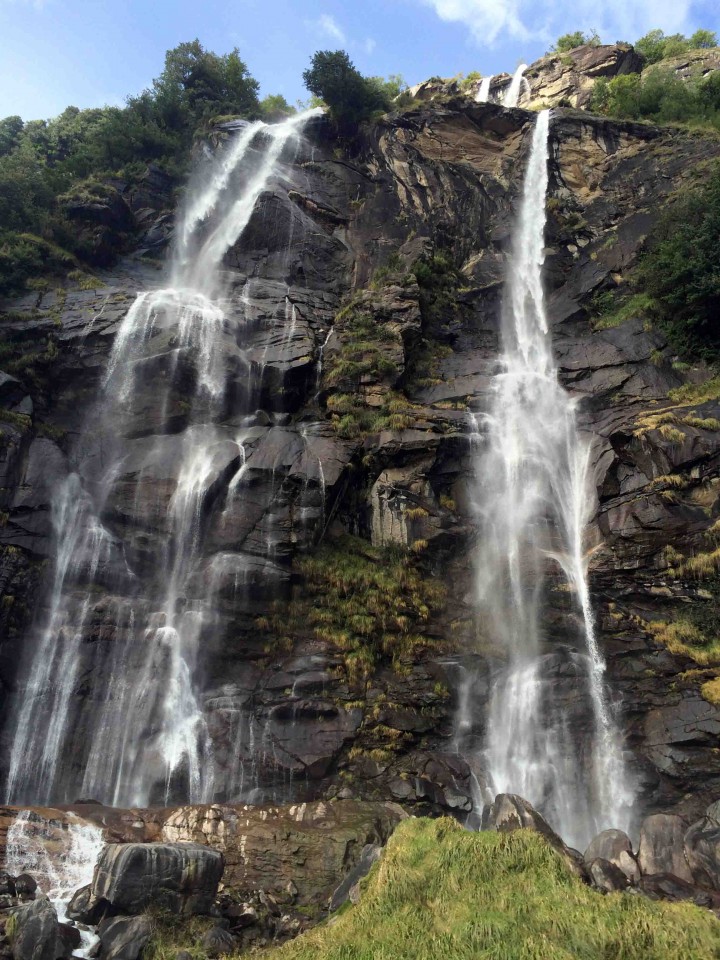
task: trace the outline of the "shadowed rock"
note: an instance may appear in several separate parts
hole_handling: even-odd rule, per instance
[[[638,861],[642,875],[670,874],[689,883],[693,883],[693,877],[685,857],[684,846],[684,839],[688,823],[682,818],[674,815],[656,814],[645,819],[641,827],[638,854]]]
[[[14,931],[12,935],[12,952],[13,960],[58,960],[58,920],[56,910],[47,899],[39,899],[18,909],[14,915]]]

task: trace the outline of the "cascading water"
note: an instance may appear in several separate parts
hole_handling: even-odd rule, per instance
[[[489,98],[490,86],[494,75],[489,75],[482,78],[475,98],[476,102],[483,103],[487,102]]]
[[[508,107],[516,107],[519,99],[522,84],[524,77],[524,73],[527,69],[527,65],[523,63],[519,65],[514,74],[510,83],[505,92],[503,100],[503,106]]]
[[[48,613],[36,639],[14,732],[7,789],[9,802],[61,802],[81,795],[117,805],[144,805],[176,797],[197,802],[213,797],[213,751],[203,709],[196,692],[203,632],[211,628],[216,615],[207,581],[212,582],[213,564],[204,569],[199,552],[206,532],[206,504],[242,470],[245,460],[244,437],[231,418],[250,409],[258,389],[258,376],[242,347],[248,296],[240,297],[240,311],[226,292],[222,260],[245,231],[258,201],[293,145],[296,150],[305,121],[320,110],[311,110],[276,125],[249,123],[195,175],[176,231],[169,287],[140,294],[120,326],[107,367],[102,395],[74,451],[75,470],[58,493],[52,518],[58,546]],[[89,684],[80,697],[73,695],[78,685]],[[96,602],[100,586],[106,593],[101,605]],[[239,483],[227,495],[238,496]]]
[[[584,534],[593,503],[589,487],[589,445],[578,433],[575,403],[560,385],[553,357],[542,283],[549,143],[550,111],[539,113],[532,140],[503,311],[501,370],[494,379],[489,412],[479,420],[478,471],[478,506],[482,530],[478,577],[481,624],[485,638],[503,651],[506,661],[494,677],[486,733],[485,766],[493,791],[519,794],[541,809],[568,842],[582,846],[601,828],[626,827],[631,800],[619,742],[606,698],[603,680],[604,664],[597,645],[588,586]],[[543,604],[551,603],[555,610],[568,595],[572,599],[574,635],[563,645],[543,629]]]
[[[47,820],[34,811],[23,810],[19,812],[8,829],[4,870],[13,878],[27,873],[35,879],[41,892],[54,904],[60,922],[65,922],[67,905],[75,892],[92,881],[95,865],[105,845],[102,830],[93,824],[80,821],[61,824]],[[81,946],[77,954],[80,958],[89,956],[98,938],[85,928],[81,928]]]

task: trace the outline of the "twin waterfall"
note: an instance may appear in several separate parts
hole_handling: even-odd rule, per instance
[[[139,294],[117,332],[99,400],[90,412],[53,508],[56,557],[45,613],[32,638],[12,742],[7,798],[12,803],[45,804],[88,798],[119,806],[240,798],[256,785],[242,767],[237,738],[255,735],[235,705],[235,727],[212,731],[201,695],[204,650],[216,635],[221,582],[241,583],[247,558],[236,540],[208,535],[210,523],[245,495],[247,425],[258,404],[262,362],[248,351],[252,277],[232,291],[222,265],[246,230],[271,178],[291,180],[293,161],[310,111],[276,125],[245,124],[195,172],[179,217],[167,286]],[[542,283],[550,114],[544,110],[535,124],[505,295],[500,364],[486,411],[478,422],[477,497],[480,534],[478,561],[479,624],[494,667],[481,763],[489,791],[518,793],[538,807],[571,844],[581,845],[603,827],[624,827],[631,799],[604,680],[588,589],[584,535],[593,501],[588,483],[589,444],[578,431],[574,401],[561,388],[552,354]],[[293,336],[297,313],[286,296],[280,338]],[[506,92],[505,105],[516,105],[524,67],[520,67]],[[228,756],[220,789],[216,777],[218,742]],[[479,95],[487,99],[491,78],[485,78]],[[264,556],[274,559],[269,533]],[[548,627],[548,608],[559,614]]]
[[[542,278],[547,191],[550,111],[542,111],[536,120],[515,236],[503,310],[501,372],[494,378],[490,409],[479,425],[483,440],[478,467],[478,508],[482,524],[478,576],[482,638],[499,645],[507,661],[494,678],[486,735],[485,764],[492,791],[519,794],[538,807],[568,843],[584,846],[599,830],[612,826],[626,828],[630,800],[618,739],[603,690],[604,663],[598,649],[587,582],[584,534],[593,501],[588,481],[589,445],[578,432],[574,403],[558,382],[545,307]],[[550,605],[559,606],[569,590],[578,620],[576,635],[560,646],[555,637],[542,635],[541,608],[553,588]]]
[[[14,733],[7,790],[9,801],[34,804],[90,798],[114,805],[145,805],[178,796],[197,802],[213,798],[213,756],[206,719],[196,691],[202,633],[212,627],[217,568],[200,568],[199,549],[204,533],[203,505],[220,481],[228,482],[228,496],[239,495],[237,479],[244,465],[243,430],[231,416],[253,410],[257,384],[242,345],[247,316],[230,313],[231,299],[225,294],[222,269],[224,255],[239,240],[286,149],[291,153],[312,110],[275,125],[248,123],[213,160],[200,165],[178,224],[169,287],[138,295],[117,333],[97,408],[89,415],[75,455],[75,469],[57,494],[52,515],[58,548],[47,617],[39,629]],[[123,544],[109,529],[105,516],[129,531]],[[99,613],[95,593],[98,585],[110,593]],[[94,679],[80,700],[74,693],[88,675]]]

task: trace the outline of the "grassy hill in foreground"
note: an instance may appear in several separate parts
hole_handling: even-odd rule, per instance
[[[536,833],[524,830],[508,834],[466,832],[453,820],[408,819],[399,826],[389,843],[383,858],[364,883],[361,902],[294,941],[262,955],[268,960],[471,960],[682,960],[708,960],[720,956],[720,922],[709,912],[689,904],[656,903],[634,893],[601,895],[570,875],[560,856]]]

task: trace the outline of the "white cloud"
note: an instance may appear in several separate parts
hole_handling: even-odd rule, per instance
[[[327,37],[340,44],[346,44],[347,40],[345,33],[334,18],[328,14],[323,14],[316,20],[311,21],[307,24],[318,34]]]
[[[371,38],[366,38],[363,45],[364,52],[368,54],[372,54],[376,48],[377,45],[375,40]]]
[[[658,27],[669,33],[691,30],[690,21],[694,0],[605,0],[601,5],[595,0],[420,0],[424,5],[432,7],[440,18],[446,22],[464,25],[478,45],[490,45],[500,38],[510,38],[518,40],[553,40],[563,33],[579,29],[588,31],[596,28],[604,40],[610,42],[620,39],[634,40],[653,28]]]

